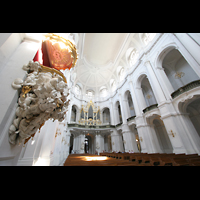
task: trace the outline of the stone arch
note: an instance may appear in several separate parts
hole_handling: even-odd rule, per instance
[[[143,79],[146,77],[147,77],[147,73],[145,72],[141,72],[143,73],[140,73],[138,77],[137,76],[136,81],[135,85],[136,83],[136,88],[141,88],[141,84]]]
[[[179,50],[175,49],[171,49],[163,58],[162,63],[162,67],[174,90],[175,91],[179,88],[184,86],[191,82],[198,80],[199,80],[199,77],[195,72],[191,66],[180,52]],[[167,72],[166,70],[167,68]]]
[[[147,118],[147,124],[150,125],[150,129],[152,134],[153,143],[155,151],[159,153],[172,153],[173,151],[173,147],[165,126],[163,120],[162,120],[160,115],[156,114],[154,114]]]
[[[102,116],[102,122],[103,124],[107,124],[111,123],[110,112],[110,108],[109,107],[105,107],[101,110]]]
[[[79,109],[78,106],[75,104],[73,104],[71,108],[71,121],[73,122],[77,122],[78,120],[78,115],[79,111],[78,113]]]
[[[198,94],[194,95],[192,95],[185,99],[183,99],[178,103],[178,107],[181,117],[183,121],[183,126],[190,141],[196,153],[197,152],[199,155],[200,151],[200,95]]]
[[[158,53],[155,59],[155,64],[156,68],[162,68],[162,63],[165,57],[170,51],[174,49],[178,49],[178,46],[174,43],[170,43],[168,44],[161,48],[161,49]]]
[[[136,89],[142,90],[139,93],[140,99],[142,99],[143,97],[142,104],[142,109],[146,108],[147,107],[154,104],[157,104],[157,100],[152,88],[151,84],[149,80],[146,72],[144,73],[145,72],[141,73],[137,79],[136,84]],[[147,93],[145,93],[145,88],[147,88]],[[149,95],[149,102],[147,96],[147,95]],[[148,86],[146,87],[145,87],[145,83]]]

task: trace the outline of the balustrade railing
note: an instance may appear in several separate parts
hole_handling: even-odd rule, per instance
[[[104,128],[116,128],[116,126],[114,125],[83,125],[75,123],[68,123],[68,127],[70,128],[71,127],[77,128],[75,127],[82,128],[96,128],[94,129],[99,128],[101,128],[99,129]]]
[[[152,104],[154,105],[150,105],[150,106],[145,108],[143,111],[145,113],[156,108],[158,108],[158,104]]]
[[[127,122],[132,120],[135,119],[136,116],[132,116],[128,118],[127,117]]]
[[[172,93],[171,95],[173,99],[185,92],[191,90],[192,89],[200,86],[200,80],[196,80],[196,81],[191,82],[186,85],[182,87],[181,87]]]

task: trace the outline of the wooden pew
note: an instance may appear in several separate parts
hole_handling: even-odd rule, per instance
[[[153,167],[154,166],[159,166],[161,163],[160,158],[165,157],[169,157],[174,155],[176,154],[171,153],[173,154],[168,154],[164,153],[160,154],[162,153],[154,153],[150,154],[147,154],[142,157],[142,163],[151,163]]]
[[[133,162],[140,163],[142,162],[142,157],[148,154],[146,153],[132,153],[131,155],[130,153],[130,157],[129,160]]]
[[[172,158],[174,162],[174,165],[172,166],[190,166],[193,161],[198,160],[199,160],[199,158],[198,154],[188,154],[190,155],[181,156],[177,156]]]
[[[200,156],[197,155],[199,154],[188,154],[190,155],[182,154],[178,154],[170,153],[172,154],[160,153],[154,153],[150,154],[144,153],[100,153],[101,156],[106,156],[107,158],[106,160],[102,160],[88,161],[87,162],[84,156],[93,156],[97,157],[97,155],[87,154],[73,154],[69,155],[65,162],[64,166],[200,166]]]

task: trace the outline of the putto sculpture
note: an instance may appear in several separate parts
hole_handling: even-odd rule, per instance
[[[16,110],[16,117],[13,122],[9,129],[9,142],[14,145],[19,144],[25,139],[25,143],[32,137],[33,137],[38,129],[44,124],[46,120],[51,119],[60,121],[60,122],[64,120],[65,116],[70,100],[66,100],[69,93],[65,77],[61,72],[55,69],[43,66],[38,62],[29,61],[28,65],[23,65],[23,69],[27,71],[27,76],[25,80],[18,78],[13,81],[12,86],[15,89],[20,89],[20,93],[18,101],[18,106]]]

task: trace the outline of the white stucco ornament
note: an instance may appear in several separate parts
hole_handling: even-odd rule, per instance
[[[21,144],[23,140],[27,141],[30,137],[34,135],[39,128],[49,119],[57,120],[61,122],[64,120],[68,106],[70,100],[67,101],[68,91],[68,87],[64,75],[59,71],[55,69],[47,67],[41,65],[37,62],[30,61],[28,64],[23,66],[23,70],[27,70],[27,76],[25,80],[19,79],[15,79],[11,86],[15,89],[20,89],[20,94],[18,100],[18,106],[16,109],[16,116],[12,124],[9,129],[9,142],[14,145]]]

